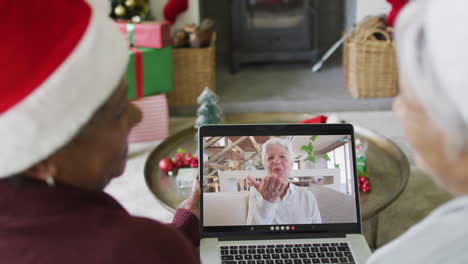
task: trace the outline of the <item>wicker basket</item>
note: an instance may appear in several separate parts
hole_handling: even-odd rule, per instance
[[[216,91],[215,80],[215,45],[216,33],[212,34],[210,46],[203,48],[173,48],[173,74],[174,82],[173,90],[168,93],[168,101],[170,106],[192,105],[197,103],[197,98],[205,87],[209,87],[212,91]]]
[[[396,57],[393,42],[388,32],[379,28],[378,23],[370,23],[359,28],[345,40],[343,55],[344,84],[347,89],[354,98],[390,97],[398,95],[398,79]],[[379,35],[379,39],[375,38]]]

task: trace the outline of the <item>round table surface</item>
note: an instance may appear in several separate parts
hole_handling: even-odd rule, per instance
[[[370,182],[373,189],[368,193],[360,193],[361,216],[363,220],[367,220],[376,215],[388,206],[399,196],[406,186],[410,172],[408,160],[402,151],[389,139],[370,130],[355,125],[355,136],[364,138],[368,141],[367,160],[366,172],[370,175]],[[179,147],[194,154],[196,153],[197,148],[195,136],[196,130],[193,128],[188,128],[170,137],[157,146],[152,152],[148,158],[145,165],[145,177],[146,183],[157,200],[161,202],[164,207],[173,212],[183,200],[187,198],[191,191],[191,188],[179,188],[176,183],[176,177],[168,175],[160,171],[158,166],[159,160],[165,157],[173,157]],[[297,123],[303,120],[314,117],[313,115],[297,113],[242,113],[244,114],[229,115],[224,117],[224,123],[228,124]]]

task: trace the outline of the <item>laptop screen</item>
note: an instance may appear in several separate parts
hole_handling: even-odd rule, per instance
[[[200,171],[202,186],[201,208],[202,212],[202,228],[204,232],[231,232],[235,231],[254,232],[294,232],[343,230],[352,225],[360,224],[355,171],[354,138],[351,125],[305,125],[264,125],[206,126],[200,129]]]

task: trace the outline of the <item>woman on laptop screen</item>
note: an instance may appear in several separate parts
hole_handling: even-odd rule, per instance
[[[322,221],[316,198],[311,191],[301,188],[289,182],[289,178],[292,170],[293,160],[293,153],[290,141],[275,137],[266,141],[262,148],[262,162],[267,174],[260,183],[251,176],[247,177],[251,184],[249,200],[249,206],[246,224],[251,225],[286,224],[300,224],[321,223]]]

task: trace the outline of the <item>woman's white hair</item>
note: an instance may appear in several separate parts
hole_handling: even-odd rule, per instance
[[[468,0],[421,0],[419,1],[411,1],[402,11],[398,17],[395,32],[395,37],[399,69],[399,76],[407,83],[414,94],[419,100],[434,124],[440,128],[450,141],[446,150],[449,157],[454,158],[467,148],[468,142],[468,22],[466,13],[468,9]]]
[[[262,163],[265,169],[266,169],[267,161],[267,152],[268,148],[274,145],[280,145],[287,149],[288,154],[288,158],[290,163],[291,168],[294,161],[293,153],[292,148],[291,142],[285,139],[284,139],[277,137],[273,137],[268,140],[263,144],[262,149]]]

